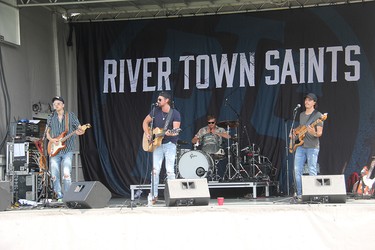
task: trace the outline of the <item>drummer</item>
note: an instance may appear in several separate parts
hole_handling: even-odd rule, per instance
[[[225,129],[217,126],[216,123],[216,117],[213,115],[208,115],[207,118],[208,125],[201,128],[195,136],[193,137],[192,141],[193,145],[198,143],[202,145],[202,150],[209,154],[215,154],[220,148],[221,143],[222,141],[222,137],[227,139],[232,137],[226,132],[226,130]]]

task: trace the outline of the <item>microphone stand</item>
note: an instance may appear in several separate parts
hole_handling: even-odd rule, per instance
[[[150,111],[152,118],[150,125],[150,136],[152,142],[153,136],[153,127],[155,115],[155,103],[151,104],[151,113]],[[152,156],[151,169],[151,182],[150,186],[152,187],[150,189],[151,195],[153,199],[154,194],[154,190],[153,185],[154,181],[153,168],[153,164],[154,160]],[[130,203],[127,207],[132,209],[138,206],[135,204],[133,198],[132,200],[131,198]],[[142,189],[138,189],[136,193],[136,198],[138,195],[138,201],[141,196],[142,193]],[[147,157],[147,161],[146,165],[149,166],[149,161],[148,163],[149,157]],[[146,180],[146,177],[145,177],[143,182],[142,185],[144,185]],[[146,176],[147,175],[148,169],[146,172]],[[150,193],[149,192],[148,196],[150,195]],[[127,200],[125,200],[124,205],[126,201]],[[149,197],[147,197],[148,200]],[[149,205],[148,203],[147,205]]]
[[[50,187],[50,183],[49,179],[50,175],[49,168],[49,161],[48,152],[46,156],[45,152],[46,152],[45,148],[46,148],[44,143],[46,139],[47,129],[51,126],[52,118],[55,114],[55,111],[52,111],[52,113],[47,121],[47,123],[41,140],[43,144],[42,143],[43,156],[41,153],[41,157],[45,157],[46,159],[46,169],[40,169],[43,173],[42,182],[42,189],[40,194],[38,197],[37,201],[41,201],[40,200],[44,195],[43,205],[44,207],[48,206],[49,202],[48,197],[48,192]]]
[[[152,156],[151,171],[151,195],[153,200],[154,198],[155,193],[154,186],[155,177],[154,174],[154,167],[153,165],[155,160],[154,159],[154,152],[152,152]],[[152,111],[152,113],[151,111],[152,117],[151,117],[152,119],[150,125],[150,134],[151,142],[153,139],[153,131],[155,115],[155,108],[156,108],[153,103],[152,106],[153,106]],[[149,202],[149,200],[147,201]],[[147,204],[149,205],[151,204]]]
[[[280,202],[285,200],[289,200],[289,203],[296,203],[296,189],[297,191],[296,184],[296,178],[294,168],[294,162],[293,165],[293,183],[294,193],[293,197],[289,197],[290,193],[289,186],[289,162],[288,157],[289,159],[289,154],[288,139],[289,137],[287,133],[287,119],[285,122],[285,140],[286,164],[287,185],[287,192],[288,198],[282,199],[278,201],[274,201],[273,203],[275,203]],[[293,134],[292,134],[296,118],[296,116],[299,106],[293,110],[293,118],[291,126],[289,131],[289,135],[292,135],[291,142],[292,142],[291,146],[294,150],[295,140]],[[293,150],[292,157],[294,159],[295,152]]]

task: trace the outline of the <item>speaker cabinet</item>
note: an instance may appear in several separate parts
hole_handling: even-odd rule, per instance
[[[12,196],[10,190],[10,182],[6,181],[0,181],[0,211],[3,211],[11,207]]]
[[[165,187],[164,194],[166,206],[190,206],[197,205],[195,206],[204,205],[208,205],[209,203],[210,195],[208,187],[207,178],[203,178],[201,179],[183,179],[167,180]]]
[[[345,179],[344,175],[319,175],[317,176],[302,176],[302,200],[307,201],[327,203],[346,203],[346,196]]]
[[[72,208],[78,209],[97,208],[102,208],[107,206],[109,201],[111,198],[111,193],[101,182],[97,181],[88,181],[86,182],[73,182],[71,186],[68,191],[64,195],[63,201],[67,207]]]

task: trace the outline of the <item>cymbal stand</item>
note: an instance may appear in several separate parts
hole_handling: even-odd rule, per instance
[[[236,172],[232,179],[236,178],[237,179],[243,179],[241,172],[244,172],[248,178],[249,177],[250,177],[248,173],[244,168],[240,162],[240,160],[239,143],[237,142],[233,144],[235,146],[236,152],[235,165],[236,163]]]
[[[252,178],[258,178],[256,177],[260,174],[263,174],[261,170],[256,163],[255,158],[255,145],[253,142],[251,149],[252,147],[252,152],[251,150],[252,156],[250,160],[250,164],[252,171]],[[255,175],[256,168],[258,171]],[[259,152],[258,153],[259,155]]]
[[[225,178],[227,171],[228,173],[228,180],[230,180],[234,178],[231,175],[231,169],[234,169],[236,172],[236,169],[232,163],[231,160],[231,151],[230,138],[227,138],[227,145],[228,157],[228,161],[226,166],[226,170],[224,176]],[[230,129],[230,127],[228,123],[227,128],[227,132],[229,135]]]

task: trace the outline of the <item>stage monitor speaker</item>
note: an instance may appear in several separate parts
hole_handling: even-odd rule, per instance
[[[317,176],[302,176],[302,201],[306,201],[328,203],[346,203],[346,194],[345,179],[344,175],[319,175]]]
[[[10,190],[10,182],[8,181],[0,181],[0,211],[3,211],[11,207],[12,197]]]
[[[87,181],[83,182],[73,182],[69,189],[64,195],[63,201],[67,207],[72,208],[78,209],[95,208],[102,208],[107,206],[109,201],[111,198],[111,193],[101,182],[97,181]]]
[[[166,206],[191,206],[208,205],[209,203],[210,195],[208,187],[207,179],[205,177],[201,179],[182,179],[168,180],[165,186],[164,195]]]

